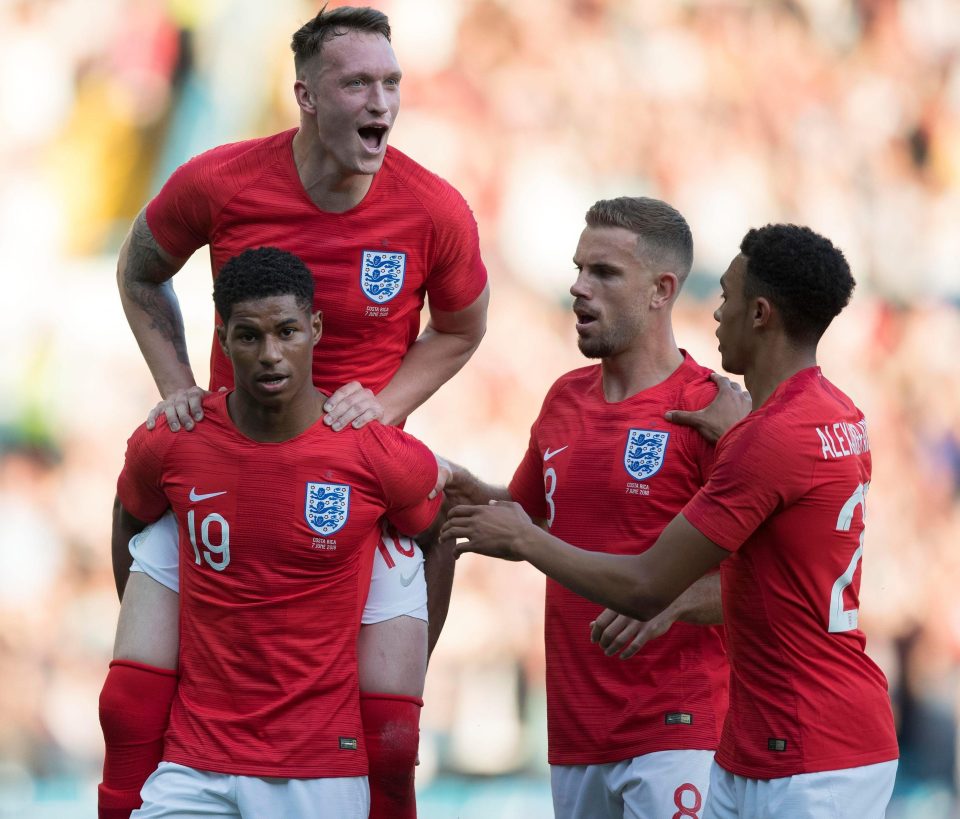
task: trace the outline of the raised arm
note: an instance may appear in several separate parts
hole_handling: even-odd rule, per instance
[[[151,232],[143,209],[136,218],[121,248],[117,268],[117,281],[124,312],[166,406],[162,405],[172,430],[178,430],[181,423],[189,430],[202,416],[200,402],[205,391],[197,386],[188,358],[182,316],[171,280],[187,260],[171,256],[161,248]],[[147,421],[151,429],[157,413],[156,409]]]

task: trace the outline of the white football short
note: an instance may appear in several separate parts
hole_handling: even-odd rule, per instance
[[[423,568],[424,560],[422,550],[411,537],[392,535],[393,530],[383,520],[381,534],[374,559],[370,590],[360,622],[366,626],[404,615],[427,621],[427,590]],[[129,551],[133,558],[132,571],[142,572],[174,592],[179,594],[179,536],[177,520],[173,512],[168,510],[160,519],[132,538],[129,544]]]
[[[646,819],[650,817],[685,817],[700,819],[709,786],[714,751],[700,750],[675,750],[649,753],[619,762],[590,765],[551,765],[551,786],[556,819]]]
[[[893,790],[898,762],[894,760],[878,764],[764,780],[735,775],[715,763],[711,772],[710,793],[703,819],[780,819],[784,817],[795,819],[883,819]]]
[[[155,772],[150,775],[141,791],[143,806],[131,813],[131,819],[178,819],[197,816],[240,817],[314,817],[318,819],[367,819],[370,801],[367,777],[312,778],[308,779],[249,777],[203,771],[170,762],[161,762]]]

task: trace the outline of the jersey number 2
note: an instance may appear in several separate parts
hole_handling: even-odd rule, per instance
[[[844,609],[843,592],[852,583],[856,569],[863,556],[864,526],[861,530],[858,545],[846,570],[834,582],[831,594],[828,630],[831,634],[855,630],[858,626],[858,608]],[[837,520],[836,531],[844,532],[850,531],[857,506],[862,508],[862,518],[865,518],[865,498],[869,487],[869,483],[859,484],[854,492],[843,506]]]

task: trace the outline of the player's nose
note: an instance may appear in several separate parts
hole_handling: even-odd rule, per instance
[[[378,82],[373,82],[370,87],[367,100],[367,109],[372,113],[379,115],[385,114],[389,109],[387,102],[386,95],[382,84]]]
[[[274,364],[282,360],[283,356],[281,350],[281,346],[278,340],[270,335],[266,335],[260,347],[259,359],[262,364],[269,365]]]
[[[590,298],[590,293],[586,283],[584,273],[581,271],[569,289],[570,294],[576,298]]]

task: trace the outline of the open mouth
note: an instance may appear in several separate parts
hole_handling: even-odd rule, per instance
[[[578,305],[574,305],[574,311],[577,321],[576,327],[578,331],[584,329],[597,321],[597,317],[595,314],[584,309]]]
[[[368,151],[372,153],[377,153],[381,151],[385,141],[388,128],[384,125],[377,124],[362,127],[358,129],[358,133],[362,142]]]
[[[282,388],[288,379],[288,376],[282,374],[270,373],[258,377],[257,382],[267,390],[276,390]]]

